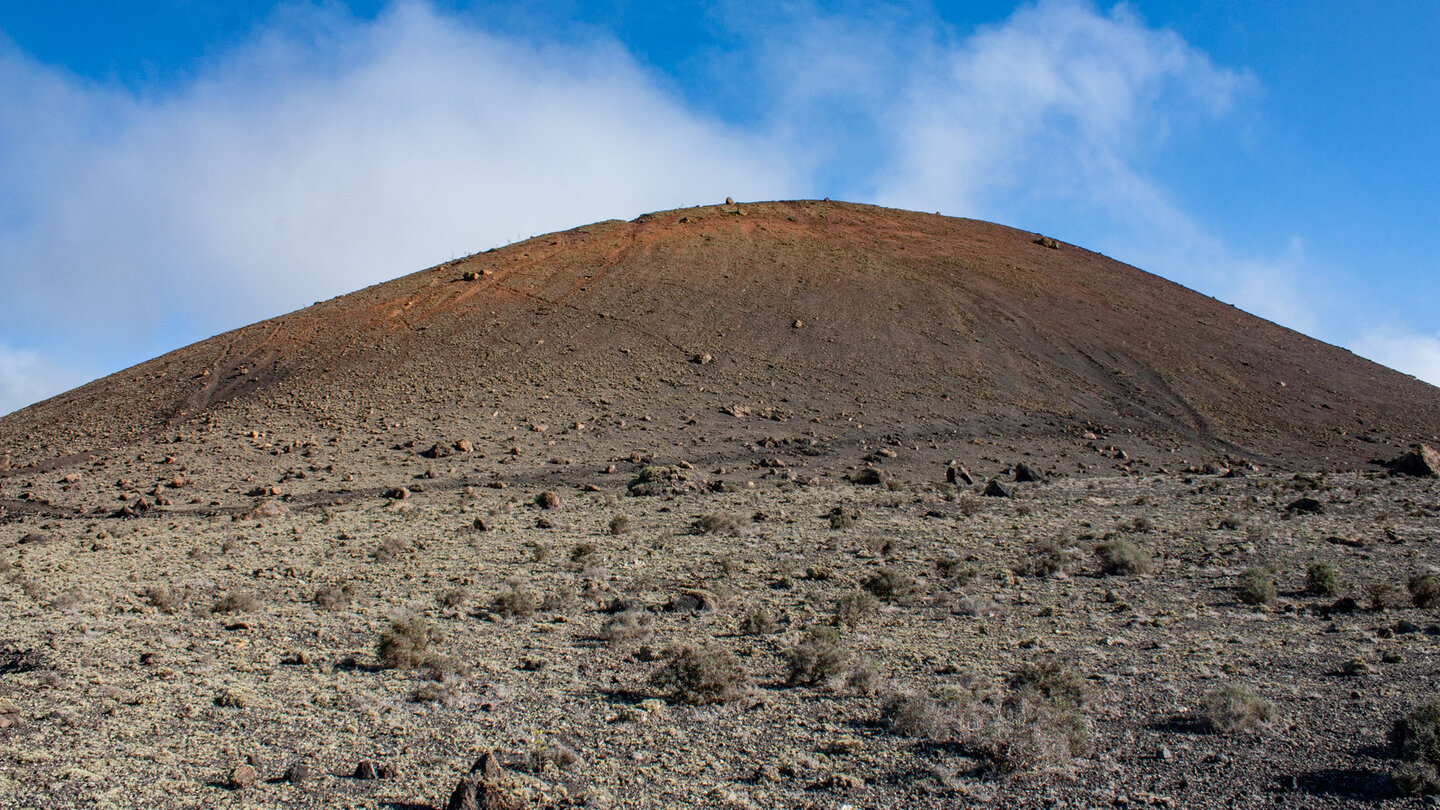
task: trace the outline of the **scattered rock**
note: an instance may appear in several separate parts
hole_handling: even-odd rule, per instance
[[[461,453],[469,453],[474,452],[474,444],[467,439],[461,439],[454,443],[454,446],[456,450]]]
[[[974,477],[965,466],[953,463],[947,466],[945,476],[947,484],[958,485],[970,486],[974,484]]]
[[[672,597],[665,608],[672,612],[698,613],[705,612],[712,612],[718,609],[720,601],[714,593],[701,589],[682,589]]]
[[[55,535],[46,533],[36,532],[30,532],[21,537],[19,543],[23,545],[47,545],[54,542],[58,539]]]
[[[477,775],[487,781],[497,781],[503,777],[504,769],[499,760],[491,750],[485,750],[472,766],[470,770],[470,775]]]
[[[1041,235],[1038,235],[1032,242],[1043,247],[1051,249],[1059,249],[1060,246],[1058,242],[1052,238]]]
[[[1011,490],[998,479],[991,479],[982,494],[988,497],[1001,497],[1008,498],[1013,497]]]
[[[472,776],[461,780],[451,795],[445,806],[447,810],[521,810],[523,802],[506,794],[497,784]]]
[[[1323,514],[1325,510],[1323,503],[1313,498],[1307,497],[1302,497],[1291,502],[1285,508],[1286,515],[1310,514]]]
[[[1435,477],[1440,476],[1440,452],[1428,445],[1420,444],[1414,446],[1407,452],[1389,463],[1390,470],[1398,474],[1420,477]]]
[[[450,444],[441,442],[437,442],[430,448],[422,452],[421,455],[427,458],[434,459],[444,458],[453,455],[456,451],[454,447]]]
[[[407,487],[395,487],[389,490],[385,493],[385,497],[392,500],[404,500],[410,497],[411,492]]]
[[[712,363],[714,359],[712,355],[708,353],[700,353],[694,355],[692,358],[692,362],[696,364],[705,365]]]
[[[884,479],[883,475],[879,470],[872,467],[865,467],[849,476],[850,481],[858,485],[875,486],[884,483]]]
[[[262,520],[282,517],[287,515],[291,512],[284,504],[276,500],[267,500],[246,513],[243,517],[250,520]]]
[[[1018,483],[1031,482],[1043,482],[1045,479],[1043,472],[1022,462],[1014,466],[1013,475],[1014,481]]]
[[[233,790],[241,790],[251,788],[258,782],[260,777],[256,768],[249,764],[241,764],[232,769],[227,780],[227,787]]]
[[[735,201],[734,201],[733,197],[727,196],[725,199],[725,205],[733,205]]]
[[[289,765],[283,776],[283,781],[296,786],[301,786],[311,781],[314,777],[314,773],[310,766],[302,760]]]
[[[558,508],[562,503],[558,494],[552,491],[544,491],[537,496],[534,503],[541,508],[548,510]]]

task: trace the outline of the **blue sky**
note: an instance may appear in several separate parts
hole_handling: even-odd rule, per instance
[[[1421,378],[1440,384],[1440,157],[1440,3],[1184,2],[895,3],[463,2],[208,3],[191,0],[129,4],[80,1],[0,4],[0,414],[213,334],[501,243],[593,221],[724,199],[837,198],[996,220],[1090,247]]]

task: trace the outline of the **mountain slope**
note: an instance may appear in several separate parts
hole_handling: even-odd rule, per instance
[[[597,224],[477,254],[197,343],[0,419],[0,447],[19,467],[86,451],[106,451],[177,433],[277,429],[305,438],[361,427],[426,439],[465,434],[506,446],[527,438],[516,428],[589,426],[609,431],[618,452],[637,420],[646,427],[645,446],[685,448],[695,435],[734,426],[733,406],[859,442],[902,435],[909,445],[975,437],[1134,436],[1157,452],[1177,451],[1188,460],[1221,453],[1290,466],[1351,466],[1390,452],[1376,443],[1400,444],[1433,436],[1440,421],[1440,399],[1435,388],[1100,255],[1066,244],[1047,248],[1033,234],[976,221],[832,202],[783,202],[702,207]]]

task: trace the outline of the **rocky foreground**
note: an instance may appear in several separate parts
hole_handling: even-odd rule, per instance
[[[137,518],[93,510],[7,512],[0,545],[0,807],[618,807],[1295,806],[1414,806],[1417,780],[1389,739],[1395,719],[1432,698],[1440,655],[1440,497],[1435,478],[1386,472],[1307,475],[1214,467],[1208,472],[1075,477],[1046,475],[1044,460],[922,477],[890,474],[883,451],[847,479],[622,463],[585,486],[469,484],[443,477],[417,451],[413,476],[385,491],[328,503],[253,493],[251,508],[209,515],[152,505],[169,490],[162,480]],[[35,474],[32,490],[65,486],[59,474]]]

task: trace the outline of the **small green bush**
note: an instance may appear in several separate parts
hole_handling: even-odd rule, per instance
[[[1433,700],[1410,710],[1394,722],[1390,735],[1395,754],[1403,763],[1392,773],[1397,786],[1403,793],[1413,795],[1440,794],[1440,700]]]
[[[1412,576],[1408,583],[1408,589],[1414,606],[1422,608],[1432,608],[1440,606],[1440,577],[1426,574]]]
[[[1275,602],[1277,595],[1277,589],[1270,571],[1263,567],[1252,567],[1247,569],[1241,574],[1237,587],[1239,598],[1246,604],[1257,606],[1269,606]]]
[[[1306,575],[1306,593],[1315,596],[1334,596],[1340,594],[1341,586],[1338,573],[1334,566],[1327,563],[1317,563],[1308,567]]]

